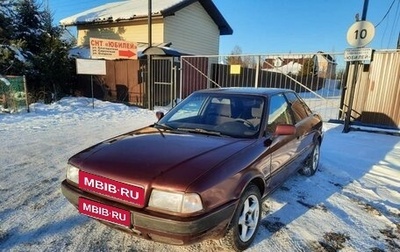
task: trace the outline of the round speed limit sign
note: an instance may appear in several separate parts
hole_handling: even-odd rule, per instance
[[[351,46],[356,47],[362,47],[366,45],[371,42],[375,34],[375,28],[373,24],[371,22],[367,21],[357,21],[348,29],[347,34],[347,41]]]

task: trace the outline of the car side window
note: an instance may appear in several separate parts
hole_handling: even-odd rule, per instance
[[[285,94],[290,103],[293,114],[295,118],[295,121],[298,122],[306,118],[311,114],[312,114],[311,110],[308,107],[295,93],[291,92],[290,92],[285,93]]]
[[[291,114],[289,104],[288,104],[286,99],[283,94],[279,94],[271,97],[270,99],[268,117],[267,128],[267,132],[272,133],[274,132],[277,125],[282,124],[293,124],[293,120]]]

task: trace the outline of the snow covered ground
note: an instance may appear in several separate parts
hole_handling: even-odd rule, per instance
[[[0,114],[0,251],[184,251],[222,251],[220,241],[210,241],[183,247],[172,246],[143,240],[113,229],[82,215],[63,197],[60,191],[60,183],[64,179],[66,161],[73,154],[91,145],[115,135],[153,123],[155,119],[154,112],[112,103],[96,101],[94,109],[89,98],[65,98],[51,105],[31,104],[32,113]],[[342,125],[326,124],[319,171],[311,178],[294,175],[277,191],[263,203],[263,219],[255,241],[249,251],[400,251],[400,138],[395,136],[354,131],[342,134]]]

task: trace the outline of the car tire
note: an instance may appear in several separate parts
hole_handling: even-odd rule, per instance
[[[299,172],[303,175],[308,177],[314,175],[316,172],[318,168],[320,157],[320,144],[318,141],[315,145],[311,154],[305,161],[304,165],[300,170]]]
[[[261,199],[259,188],[253,184],[250,184],[245,190],[242,194],[240,199],[236,210],[223,241],[224,245],[236,251],[241,251],[246,249],[250,246],[254,239],[257,233],[258,228],[260,223],[261,213]]]

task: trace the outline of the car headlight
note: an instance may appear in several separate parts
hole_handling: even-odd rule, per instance
[[[150,207],[157,208],[163,210],[179,213],[191,213],[199,211],[203,209],[203,206],[199,195],[195,193],[190,193],[172,192],[164,191],[153,189],[150,197],[149,204]]]
[[[71,165],[68,165],[67,169],[66,174],[67,179],[77,184],[79,184],[79,169]]]

